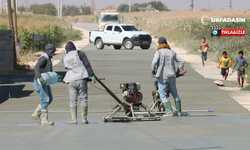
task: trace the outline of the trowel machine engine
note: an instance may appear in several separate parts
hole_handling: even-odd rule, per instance
[[[120,84],[120,89],[122,90],[122,94],[124,101],[120,100],[101,80],[102,79],[97,78],[97,80],[105,89],[116,101],[118,104],[111,110],[112,111],[105,116],[104,117],[104,121],[109,121],[113,122],[120,121],[157,121],[161,120],[159,116],[154,115],[148,108],[147,106],[142,103],[143,96],[141,92],[139,92],[140,88],[141,88],[140,84],[135,82],[129,83],[124,83]],[[123,110],[125,112],[125,116],[118,113]],[[139,109],[142,108],[142,111]]]
[[[128,103],[134,104],[138,104],[142,101],[143,97],[142,93],[140,92],[139,91],[141,87],[139,83],[122,83],[124,84],[120,84],[120,88],[122,91],[122,95],[124,100]]]

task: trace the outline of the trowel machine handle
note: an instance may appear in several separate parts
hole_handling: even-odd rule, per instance
[[[99,80],[105,80],[105,78],[98,78],[96,77],[97,82]],[[88,82],[92,82],[92,78],[88,78],[87,80]]]
[[[183,76],[188,72],[186,71],[182,71],[184,72],[179,73],[181,72],[176,72],[176,76],[177,78],[181,76]]]

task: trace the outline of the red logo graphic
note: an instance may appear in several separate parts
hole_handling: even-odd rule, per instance
[[[245,36],[245,29],[221,29],[221,36]]]

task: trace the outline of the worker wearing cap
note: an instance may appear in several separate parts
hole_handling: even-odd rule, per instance
[[[56,52],[55,46],[51,44],[48,44],[45,48],[45,49],[44,53],[40,56],[36,65],[35,68],[34,86],[36,91],[38,92],[41,99],[41,104],[38,105],[31,117],[39,123],[40,123],[43,125],[52,125],[55,123],[48,120],[48,112],[47,107],[49,106],[53,99],[51,89],[49,85],[46,85],[46,83],[44,79],[43,79],[41,75],[42,73],[51,72],[52,70],[52,64],[51,59],[55,54],[55,50]],[[40,84],[39,85],[38,78],[40,82]]]
[[[72,120],[67,123],[72,124],[77,124],[77,100],[78,94],[81,101],[81,109],[82,123],[84,124],[88,124],[87,116],[88,110],[88,85],[87,87],[88,78],[92,78],[92,83],[96,83],[96,78],[90,63],[85,53],[81,51],[77,51],[75,46],[73,42],[68,42],[65,48],[68,54],[64,57],[63,62],[64,66],[67,70],[66,77],[65,75],[64,82],[69,83],[70,107],[71,112]]]
[[[179,98],[176,86],[176,79],[175,62],[179,63],[179,68],[181,72],[184,70],[184,62],[182,58],[178,56],[178,54],[169,48],[166,38],[162,37],[160,37],[158,41],[159,46],[158,47],[159,50],[155,52],[151,67],[152,74],[157,78],[158,78],[158,84],[160,96],[166,110],[167,116],[173,117],[174,115],[172,106],[170,102],[167,98],[167,90],[169,89],[170,92],[174,99],[178,116],[180,117],[181,115],[181,102]]]

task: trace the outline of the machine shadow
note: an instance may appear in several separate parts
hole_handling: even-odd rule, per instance
[[[215,149],[222,149],[222,147],[205,147],[203,148],[197,148],[183,149],[173,149],[176,150],[202,150]]]
[[[11,98],[19,98],[31,96],[29,95],[35,91],[33,90],[23,90],[26,85],[24,84],[19,85],[15,85],[15,83],[29,82],[33,82],[34,80],[34,76],[33,74],[29,75],[31,74],[27,75],[18,75],[12,76],[0,77],[0,100],[0,104],[5,102],[6,101]],[[62,76],[64,79],[66,72],[57,72],[57,74]],[[5,84],[6,85],[2,85],[1,87],[1,84]]]
[[[17,98],[28,97],[32,92],[33,94],[34,90],[29,90],[23,91],[23,87],[24,89],[25,85],[9,85],[7,86],[0,86],[0,104],[6,101],[11,98]]]

